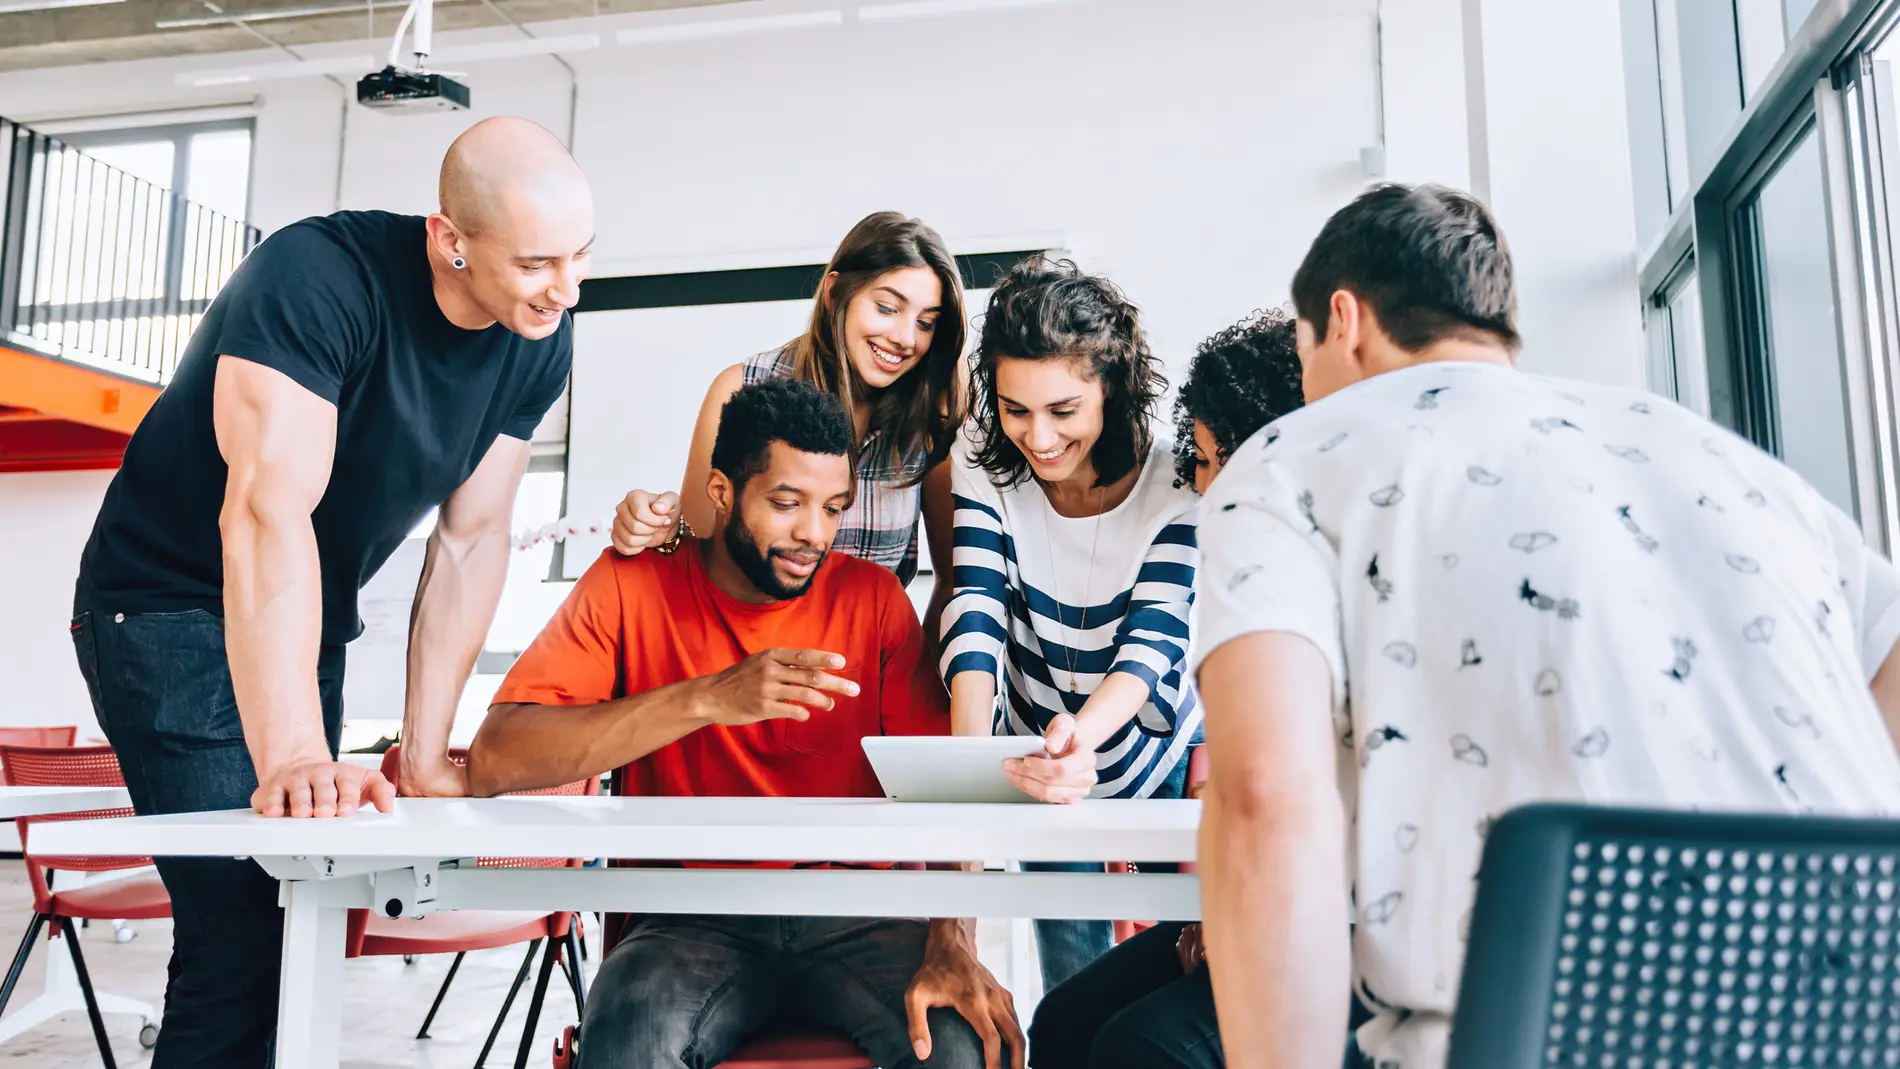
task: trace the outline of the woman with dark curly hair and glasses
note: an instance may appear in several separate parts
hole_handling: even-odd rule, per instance
[[[1210,978],[1202,951],[1200,924],[1156,924],[1120,944],[1047,993],[1039,1003],[1030,1032],[1030,1064],[1036,1069],[1219,1069],[1224,1064]],[[1199,348],[1174,402],[1176,483],[1204,494],[1231,454],[1260,429],[1301,406],[1303,397],[1293,318],[1278,310],[1258,312],[1206,340]]]
[[[1018,266],[993,288],[972,374],[973,424],[952,452],[954,590],[943,618],[943,672],[952,694],[952,729],[959,734],[1042,736],[1046,753],[1004,765],[1016,786],[1037,799],[1061,803],[1087,798],[1181,797],[1186,754],[1201,724],[1197,700],[1182,673],[1195,566],[1195,495],[1173,483],[1172,444],[1153,433],[1155,409],[1166,384],[1133,305],[1114,285],[1069,263],[1036,258]],[[1045,988],[1052,988],[1110,947],[1108,922],[1038,921]]]

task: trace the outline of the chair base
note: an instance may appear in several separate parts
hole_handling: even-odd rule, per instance
[[[85,1013],[87,1008],[82,992],[75,988],[47,992],[0,1018],[0,1043],[4,1043],[52,1019],[68,1013]],[[153,1006],[128,997],[99,992],[96,997],[100,1013],[110,1015],[120,1014],[139,1017],[142,1028],[158,1026],[158,1014]]]

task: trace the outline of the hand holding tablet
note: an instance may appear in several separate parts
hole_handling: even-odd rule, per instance
[[[1097,781],[1096,756],[1092,749],[1081,747],[1076,736],[1076,720],[1071,714],[1063,713],[1053,717],[1045,733],[1040,753],[1004,760],[1004,773],[1018,789],[1037,800],[1059,804],[1070,804],[1087,798]]]
[[[1037,800],[1018,788],[1004,770],[1004,762],[1045,754],[1043,739],[1026,736],[965,737],[955,736],[873,736],[862,738],[862,746],[887,796],[896,801],[927,802],[1031,803]]]

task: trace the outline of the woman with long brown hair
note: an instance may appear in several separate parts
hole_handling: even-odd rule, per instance
[[[942,467],[963,417],[961,360],[966,330],[963,288],[956,262],[937,233],[919,220],[886,210],[864,217],[842,240],[818,286],[808,330],[786,344],[729,367],[714,379],[699,412],[680,495],[633,490],[618,508],[612,536],[615,548],[628,554],[682,537],[681,525],[703,531],[712,529],[712,507],[704,492],[722,407],[741,385],[774,377],[807,381],[837,396],[854,418],[858,483],[856,499],[843,515],[833,548],[890,568],[907,585],[918,568],[917,533],[921,517],[939,570],[931,619],[949,595],[950,520],[947,474]],[[941,498],[941,515],[924,516],[926,496]],[[925,479],[942,480],[941,494],[924,494]]]

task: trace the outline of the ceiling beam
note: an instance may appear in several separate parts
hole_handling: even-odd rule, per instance
[[[216,19],[216,14],[197,0],[126,0],[100,6],[0,14],[0,71],[32,69],[108,61],[252,51],[259,47],[257,38],[236,21],[219,21],[160,30],[157,24]],[[344,11],[325,0],[230,0],[225,15],[267,17],[270,36],[290,47],[370,39],[381,41],[392,35],[405,5],[377,2],[372,12],[365,4]],[[553,0],[499,0],[509,17],[525,23],[717,5],[737,0]],[[479,0],[436,0],[435,31],[509,27],[509,22]],[[300,10],[328,13],[286,15],[282,12]]]

